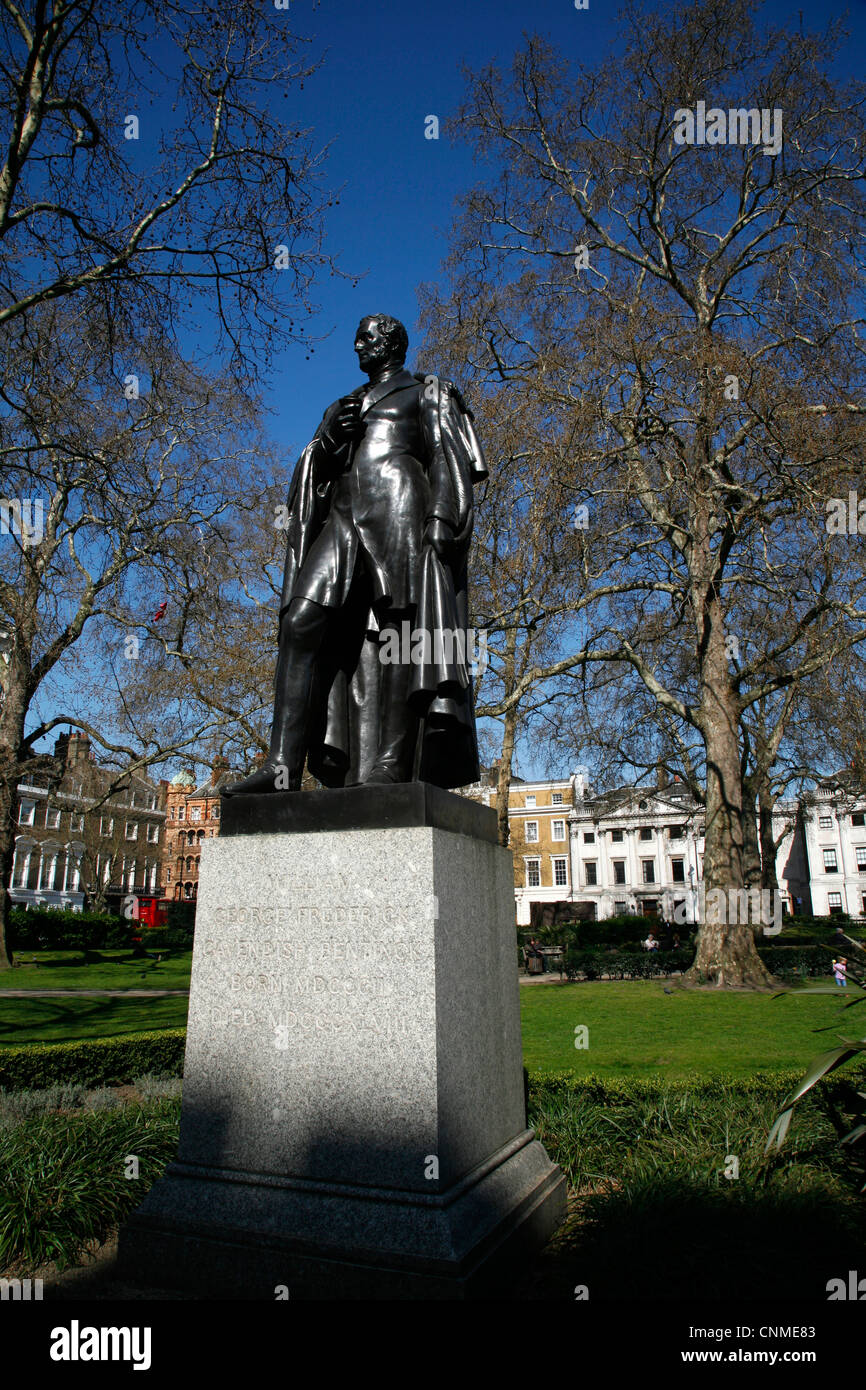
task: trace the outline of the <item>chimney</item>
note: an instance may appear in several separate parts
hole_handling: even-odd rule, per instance
[[[61,733],[56,740],[54,751],[54,757],[62,761],[65,767],[69,759],[69,741],[70,735],[67,733]]]
[[[82,762],[90,761],[90,739],[86,733],[78,732],[73,732],[69,737],[67,760],[69,766]]]
[[[214,761],[211,774],[211,786],[215,786],[219,779],[228,768],[228,760],[222,756],[218,756]]]

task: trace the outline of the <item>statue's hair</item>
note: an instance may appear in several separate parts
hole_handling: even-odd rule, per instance
[[[380,312],[364,316],[370,320],[375,320],[380,326],[389,343],[389,347],[394,348],[404,361],[407,353],[409,340],[407,330],[401,322],[392,316]]]

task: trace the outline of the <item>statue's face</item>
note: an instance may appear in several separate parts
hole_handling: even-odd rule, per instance
[[[383,365],[392,354],[392,347],[387,337],[382,331],[379,321],[375,318],[366,318],[361,321],[356,334],[354,347],[358,357],[361,370],[368,373]]]

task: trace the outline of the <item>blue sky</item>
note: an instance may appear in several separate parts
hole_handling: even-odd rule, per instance
[[[323,63],[303,88],[274,93],[274,110],[284,114],[288,128],[311,129],[315,148],[330,147],[322,176],[325,187],[339,191],[340,204],[328,212],[326,249],[360,281],[323,276],[312,292],[321,309],[306,330],[317,341],[311,357],[296,345],[279,352],[261,386],[271,432],[290,465],[315,430],[325,406],[361,379],[351,344],[359,317],[377,310],[397,315],[410,330],[410,366],[417,349],[417,287],[439,277],[456,198],[480,177],[467,148],[452,145],[443,132],[438,140],[425,139],[425,118],[435,114],[443,125],[459,105],[466,88],[460,65],[476,70],[495,59],[506,67],[528,33],[541,33],[569,59],[592,66],[617,46],[617,1],[589,0],[589,9],[577,11],[573,0],[473,0],[442,0],[426,6],[383,0],[365,8],[342,0],[293,0],[288,11],[275,10],[271,19],[310,39],[310,55],[322,54]],[[859,74],[858,58],[866,49],[866,0],[825,0],[802,11],[805,27],[821,27],[846,14],[850,37],[840,58],[840,74]],[[799,27],[801,8],[781,0],[770,0],[761,13],[768,22]],[[172,121],[170,97],[155,97],[154,115]],[[149,134],[145,127],[134,157],[148,161]],[[519,760],[520,774],[531,777],[539,771],[528,756]]]
[[[617,46],[617,3],[589,0],[589,10],[575,10],[573,0],[539,0],[530,6],[521,0],[474,0],[474,4],[448,0],[425,6],[382,0],[368,9],[344,3],[320,5],[293,3],[290,17],[297,31],[317,37],[316,47],[326,51],[324,64],[291,104],[293,118],[315,129],[318,146],[331,143],[326,182],[343,190],[328,223],[328,248],[347,270],[368,272],[355,288],[350,280],[324,279],[316,295],[322,306],[311,332],[330,335],[306,361],[302,349],[291,348],[278,358],[264,397],[274,413],[270,429],[292,459],[315,430],[325,405],[360,379],[351,343],[360,316],[382,310],[403,319],[410,331],[410,366],[417,348],[417,287],[438,278],[456,198],[480,177],[469,150],[446,139],[425,140],[425,117],[435,113],[443,124],[459,105],[466,88],[460,65],[476,70],[494,58],[506,67],[528,33],[537,32],[550,39],[567,58],[592,66]],[[820,28],[845,15],[851,38],[839,60],[840,75],[860,75],[858,59],[866,49],[866,0],[847,5],[833,0],[805,7],[773,0],[760,13],[770,25],[800,26]],[[517,768],[525,778],[544,774],[524,749]]]
[[[425,140],[423,119],[433,113],[443,122],[459,106],[465,87],[460,65],[476,70],[495,58],[507,66],[526,33],[537,32],[551,39],[567,58],[593,65],[616,45],[618,3],[589,0],[589,10],[577,11],[572,0],[480,0],[417,5],[381,0],[368,8],[340,1],[320,5],[301,0],[287,13],[295,31],[317,37],[312,49],[327,51],[322,67],[291,102],[292,118],[315,129],[318,145],[331,143],[326,182],[343,190],[328,223],[328,246],[346,269],[369,272],[358,284],[325,278],[315,296],[323,307],[312,332],[332,334],[306,362],[302,349],[290,349],[278,360],[265,397],[276,412],[271,429],[293,455],[308,440],[327,404],[359,379],[351,342],[358,319],[367,312],[384,311],[403,319],[410,331],[410,360],[416,348],[417,286],[438,277],[456,197],[479,177],[469,151],[446,140]],[[821,27],[847,13],[851,37],[840,66],[859,76],[859,57],[866,49],[866,0],[847,5],[830,0],[809,7],[775,0],[761,11],[770,23],[792,26]]]

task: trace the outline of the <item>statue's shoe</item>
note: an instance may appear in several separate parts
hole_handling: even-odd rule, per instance
[[[372,785],[395,784],[404,782],[408,779],[401,775],[399,770],[386,767],[378,767],[374,766],[368,775],[364,778],[363,785]]]
[[[224,788],[222,795],[227,797],[248,794],[266,794],[289,790],[298,790],[300,786],[300,776],[292,776],[284,764],[275,763],[268,760],[256,771],[244,779]]]

